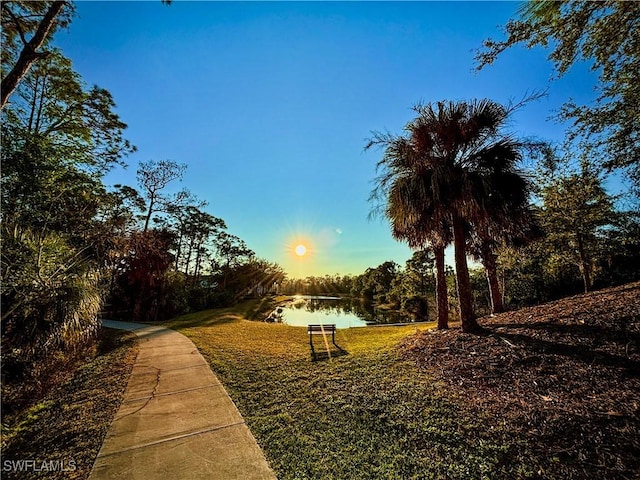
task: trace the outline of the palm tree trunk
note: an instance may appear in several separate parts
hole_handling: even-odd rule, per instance
[[[460,218],[456,218],[453,223],[454,243],[454,253],[456,268],[456,282],[460,312],[463,333],[473,333],[478,332],[480,328],[475,318],[472,302],[472,293],[466,255],[466,238],[464,225],[464,221]]]
[[[483,261],[489,289],[491,304],[491,314],[499,313],[504,311],[504,307],[497,273],[496,258],[490,248],[484,248],[482,254]]]
[[[437,327],[439,330],[448,329],[448,298],[445,271],[445,250],[444,246],[436,246],[434,249],[436,273],[436,303]]]

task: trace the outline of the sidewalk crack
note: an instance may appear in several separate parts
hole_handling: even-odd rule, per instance
[[[139,412],[145,408],[149,403],[153,399],[156,397],[157,391],[160,381],[160,369],[155,367],[151,367],[156,370],[156,375],[155,384],[152,390],[151,394],[146,400],[144,404],[137,409],[133,411],[113,420],[120,420],[124,418]]]

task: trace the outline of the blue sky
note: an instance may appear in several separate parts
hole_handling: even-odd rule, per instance
[[[109,90],[116,101],[118,114],[129,126],[125,135],[139,150],[128,158],[128,169],[116,169],[107,176],[106,184],[124,183],[135,187],[135,172],[139,161],[170,159],[189,165],[183,180],[175,189],[186,188],[208,203],[207,211],[225,220],[231,233],[240,236],[259,257],[280,263],[292,277],[331,274],[358,274],[389,259],[403,264],[412,251],[392,238],[385,220],[368,220],[369,196],[380,151],[362,151],[373,130],[398,133],[412,117],[411,107],[420,101],[461,100],[486,97],[504,103],[522,98],[528,91],[550,88],[548,97],[528,105],[514,115],[513,129],[520,134],[553,141],[561,140],[565,129],[548,118],[570,97],[581,103],[592,98],[595,76],[581,65],[560,80],[549,82],[554,73],[544,51],[513,48],[479,73],[474,72],[473,53],[487,37],[501,38],[499,27],[516,14],[518,2],[191,2],[176,0],[168,7],[155,0],[142,2],[77,2],[77,17],[67,31],[57,33],[55,40],[88,85],[97,84]],[[294,245],[303,241],[310,251],[302,258],[293,254]]]

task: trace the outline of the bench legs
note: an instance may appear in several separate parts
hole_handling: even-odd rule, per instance
[[[309,334],[309,341],[311,349],[312,355],[313,360],[315,360],[315,351],[313,343],[313,335],[311,334]]]
[[[316,358],[316,354],[314,346],[313,341],[314,334],[309,334],[309,341],[313,360],[317,359]],[[337,344],[335,340],[335,330],[334,330],[330,333],[332,333],[332,344],[341,351],[343,350],[337,345]]]

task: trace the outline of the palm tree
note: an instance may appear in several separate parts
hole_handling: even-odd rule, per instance
[[[427,242],[437,237],[444,246],[453,239],[457,289],[462,327],[466,333],[480,330],[473,311],[471,287],[467,261],[467,240],[474,226],[479,225],[487,218],[494,218],[501,209],[509,210],[519,194],[526,196],[525,190],[519,193],[517,184],[511,192],[505,184],[516,173],[514,165],[520,158],[519,152],[525,144],[502,132],[510,113],[524,103],[508,108],[486,99],[472,102],[442,102],[413,107],[418,116],[405,126],[406,136],[394,136],[390,134],[374,134],[366,148],[377,145],[386,147],[383,157],[377,164],[382,173],[377,179],[372,197],[387,202],[385,214],[391,221],[394,236],[408,241],[410,245]]]
[[[378,164],[378,168],[384,170],[378,178],[370,199],[376,202],[376,206],[372,211],[372,215],[381,214],[388,218],[391,224],[393,237],[398,240],[406,241],[411,249],[420,250],[429,247],[433,250],[435,258],[436,280],[436,313],[438,329],[448,329],[448,298],[445,271],[444,254],[446,246],[451,243],[451,229],[436,193],[437,189],[428,188],[433,171],[422,167],[422,159],[409,139],[402,137],[394,137],[389,134],[376,134],[366,148],[377,144],[386,145],[384,156]]]
[[[528,177],[515,167],[522,158],[521,149],[524,144],[511,141],[501,142],[491,149],[487,150],[487,154],[476,159],[476,169],[482,177],[478,187],[481,191],[475,195],[482,200],[482,212],[475,220],[471,234],[470,253],[477,260],[481,261],[485,269],[490,295],[492,313],[504,312],[504,308],[498,280],[495,251],[500,244],[525,244],[530,238],[534,238],[537,234],[534,217],[529,204],[531,185]],[[530,147],[535,144],[525,144]]]
[[[529,204],[525,204],[509,213],[501,210],[494,210],[491,217],[486,217],[476,224],[472,232],[469,247],[469,252],[474,259],[481,262],[485,270],[490,298],[492,314],[503,312],[504,308],[503,296],[498,278],[496,258],[497,258],[496,250],[502,246],[524,246],[534,239],[539,237],[541,232],[534,215]]]
[[[413,249],[419,250],[428,246],[434,251],[436,276],[436,307],[437,329],[448,329],[448,297],[445,270],[445,247],[451,243],[451,229],[441,208],[436,207],[437,203],[434,198],[430,197],[428,190],[421,188],[420,181],[416,182],[413,186],[416,190],[412,190],[411,177],[408,179],[400,180],[394,184],[389,193],[387,209],[385,215],[390,219],[392,227],[392,234],[394,238],[407,241],[408,245]],[[412,212],[412,199],[420,198],[420,194],[427,194],[419,204],[421,210]]]

